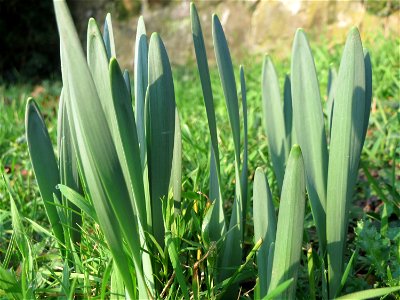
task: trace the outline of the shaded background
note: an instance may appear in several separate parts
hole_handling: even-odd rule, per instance
[[[240,62],[246,56],[269,52],[277,56],[284,57],[290,54],[292,40],[296,27],[303,27],[313,40],[323,40],[332,45],[344,43],[346,33],[354,25],[359,27],[364,41],[369,41],[373,44],[374,35],[379,34],[400,36],[400,2],[396,0],[386,1],[305,1],[265,0],[263,1],[195,1],[201,18],[208,54],[213,59],[211,28],[211,17],[213,12],[218,14],[224,27],[233,57]],[[137,19],[140,14],[144,16],[148,33],[155,31],[160,33],[166,45],[172,64],[182,65],[194,60],[189,15],[189,0],[68,0],[69,5],[84,47],[88,17],[95,17],[99,24],[103,23],[106,12],[112,12],[117,50],[117,57],[122,67],[132,69],[133,65],[133,53]],[[59,43],[52,2],[48,0],[0,0],[0,82],[31,81],[35,82],[48,78],[59,78]]]

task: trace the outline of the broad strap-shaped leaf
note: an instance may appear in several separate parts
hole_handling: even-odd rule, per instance
[[[118,133],[117,140],[117,151],[124,175],[125,179],[129,184],[130,196],[132,205],[135,209],[138,220],[138,228],[141,242],[141,248],[146,249],[142,253],[141,258],[147,286],[150,290],[150,294],[155,294],[154,285],[154,280],[151,261],[148,252],[148,247],[145,241],[145,234],[148,230],[145,194],[140,154],[136,126],[129,93],[125,86],[125,82],[120,68],[116,59],[112,58],[110,62],[109,72],[111,85],[113,106],[109,108],[115,110],[115,118],[117,125]],[[144,287],[139,287],[139,292],[142,296],[146,294]],[[118,147],[119,143],[122,147]]]
[[[297,141],[302,149],[307,178],[307,189],[313,215],[315,221],[321,248],[323,252],[326,247],[326,197],[328,162],[328,154],[327,145],[322,107],[318,81],[312,53],[305,34],[300,28],[296,33],[292,51],[291,78],[291,85],[293,104],[294,123]]]
[[[265,56],[263,64],[261,85],[262,97],[262,107],[265,131],[267,136],[269,149],[273,166],[279,189],[281,192],[285,169],[285,165],[288,155],[288,147],[286,141],[286,133],[283,107],[281,99],[278,79],[276,71],[270,56]]]
[[[132,100],[132,99],[131,82],[129,72],[126,68],[123,72],[123,76],[126,86],[127,90],[131,100]]]
[[[55,237],[59,243],[65,243],[63,230],[57,210],[56,206],[54,204],[53,194],[55,194],[58,199],[61,199],[60,192],[55,188],[60,182],[59,170],[49,135],[40,111],[35,101],[31,98],[29,98],[26,106],[25,123],[27,142],[32,165],[40,192],[43,199],[44,207]]]
[[[95,20],[91,18],[88,23],[87,38],[87,62],[96,90],[97,94],[106,117],[107,123],[113,137],[115,139],[118,134],[118,130],[114,118],[114,109],[112,109],[112,100],[111,87],[109,75],[109,64],[110,58],[108,58],[104,42],[98,26]]]
[[[334,103],[335,86],[337,77],[337,72],[335,68],[331,67],[329,70],[328,77],[327,95],[327,99],[325,108],[327,117],[327,125],[329,129],[328,136],[330,141],[331,128],[332,123],[332,115]]]
[[[240,162],[240,128],[239,109],[237,93],[236,83],[229,49],[222,26],[217,15],[213,14],[213,38],[215,54],[222,86],[227,108],[233,136],[235,155],[238,165]]]
[[[206,51],[199,17],[194,3],[191,3],[190,11],[191,15],[191,24],[193,41],[195,50],[198,69],[203,93],[204,102],[206,109],[208,124],[210,135],[210,149],[211,153],[210,158],[210,189],[209,198],[217,203],[213,207],[213,215],[210,220],[209,229],[210,238],[215,241],[220,239],[226,231],[225,220],[222,203],[222,195],[220,183],[220,166],[217,133],[217,129],[211,84]]]
[[[358,29],[353,28],[348,35],[340,66],[337,80],[332,120],[327,193],[327,229],[329,298],[335,297],[340,284],[344,265],[343,254],[347,234],[348,212],[352,197],[355,183],[357,178],[358,168],[363,138],[365,106],[365,69],[363,49]]]
[[[242,199],[242,203],[243,229],[246,221],[247,203],[248,181],[247,172],[248,174],[248,132],[247,103],[246,86],[245,79],[244,70],[243,66],[240,66],[240,77],[241,95],[242,103],[243,125],[244,134],[243,145],[243,158],[241,174],[240,181],[241,185]]]
[[[272,196],[268,182],[261,168],[257,168],[254,178],[253,195],[253,207],[254,229],[254,240],[255,242],[262,238],[263,243],[257,254],[257,261],[260,290],[260,298],[264,297],[267,293],[268,289],[268,283],[271,275],[268,271],[268,265],[270,246],[275,242],[276,230],[276,225],[277,225],[274,205]]]
[[[88,62],[99,96],[99,98],[106,116],[108,126],[111,128],[111,132],[124,177],[128,185],[128,191],[130,196],[131,204],[139,218],[139,229],[142,240],[144,240],[144,232],[148,230],[144,194],[144,189],[142,169],[140,162],[140,157],[136,127],[131,102],[131,98],[121,71],[115,58],[111,58],[110,64],[109,64],[100,32],[95,21],[91,19],[88,26]],[[152,276],[147,276],[149,288],[153,286]],[[142,241],[142,248],[147,248]],[[150,262],[145,265],[150,267]],[[146,253],[146,259],[150,259]],[[148,274],[153,273],[149,270]]]
[[[363,130],[361,148],[361,150],[364,144],[368,127],[371,108],[372,96],[372,68],[370,55],[368,50],[364,48],[364,54],[365,76],[365,102],[364,119]]]
[[[161,199],[168,195],[169,184],[170,182],[173,156],[175,125],[175,114],[176,110],[173,79],[170,65],[167,53],[164,45],[160,37],[157,33],[153,33],[150,40],[149,49],[148,75],[149,89],[148,109],[146,121],[147,125],[146,133],[147,143],[147,157],[149,168],[149,173],[150,189],[152,208],[153,234],[160,245],[164,245],[164,228],[162,220],[162,210]]]
[[[141,157],[142,167],[144,170],[144,164],[146,152],[145,122],[144,120],[145,104],[145,100],[146,92],[148,84],[148,48],[146,32],[144,21],[142,16],[138,21],[137,27],[135,47],[134,81],[135,110],[135,117],[137,129],[137,133],[139,142]]]
[[[126,179],[133,190],[132,206],[136,208],[142,226],[145,231],[147,231],[146,213],[143,176],[140,160],[140,154],[137,134],[134,116],[129,95],[125,85],[123,75],[116,59],[112,58],[110,62],[109,70],[112,98],[112,104],[111,109],[115,110],[115,118],[117,125],[118,139],[117,143],[121,143],[122,148],[119,154],[119,158]],[[118,146],[117,147],[117,151],[119,151]]]
[[[280,295],[279,299],[295,299],[295,292],[298,268],[300,264],[301,252],[301,248],[303,237],[303,229],[305,202],[305,170],[301,151],[299,145],[294,145],[290,153],[287,164],[281,197],[278,219],[272,271],[270,285],[268,291],[271,292],[280,285],[291,278],[295,279],[293,283],[284,293]]]
[[[229,117],[234,144],[235,160],[235,197],[232,209],[232,213],[223,252],[221,259],[221,270],[219,279],[222,280],[232,275],[234,270],[240,265],[242,254],[243,224],[243,213],[242,194],[240,180],[240,130],[239,107],[236,85],[231,58],[228,46],[222,26],[217,16],[213,14],[213,40],[216,59]],[[236,292],[232,287],[230,296],[234,297]]]
[[[111,132],[124,177],[128,185],[129,198],[131,201],[131,205],[135,210],[140,222],[139,225],[140,235],[144,241],[144,232],[148,230],[144,192],[142,168],[140,161],[140,157],[136,127],[131,103],[131,99],[126,82],[115,58],[112,58],[109,64],[100,32],[95,21],[90,19],[88,29],[88,62],[99,96],[99,98],[106,116],[108,126],[111,128]],[[149,287],[153,286],[152,277],[147,275]],[[144,244],[142,248],[147,248]]]
[[[104,32],[103,37],[106,50],[108,59],[111,59],[111,57],[116,57],[115,43],[114,38],[112,23],[111,19],[111,15],[112,14],[108,13],[105,20],[104,25]]]
[[[286,144],[289,150],[292,146],[292,145],[296,143],[295,133],[293,121],[293,109],[292,104],[291,85],[290,76],[286,74],[284,84],[284,98],[283,96],[284,101],[283,105],[284,119],[285,124],[286,140]]]
[[[106,116],[108,126],[111,128],[111,132],[125,179],[129,184],[130,198],[132,202],[132,206],[136,209],[144,230],[147,231],[146,211],[144,199],[143,179],[141,169],[139,148],[135,122],[132,108],[130,95],[126,86],[126,82],[115,58],[112,58],[109,65],[104,45],[99,30],[94,19],[90,19],[88,27],[88,64],[98,92],[99,98]]]
[[[267,288],[269,288],[271,282],[273,263],[275,247],[275,242],[272,242],[269,247],[267,265],[267,275],[268,273],[266,284]]]
[[[91,199],[96,201],[92,201],[96,214],[98,218],[98,222],[104,234],[114,260],[120,271],[124,274],[123,278],[126,283],[126,289],[130,295],[134,295],[133,279],[129,272],[129,268],[130,264],[127,258],[127,254],[124,250],[123,236],[117,220],[117,218],[110,204],[107,200],[107,195],[102,185],[98,174],[93,167],[94,163],[86,147],[78,148],[79,143],[83,144],[83,138],[81,130],[75,128],[75,118],[72,116],[69,121],[71,135],[75,149],[78,149],[77,154],[79,166],[81,167],[83,177],[82,178],[85,186],[85,190]],[[67,110],[72,112],[72,110],[69,98],[69,88],[68,79],[66,73],[66,67],[64,64],[63,73],[63,87],[64,99],[68,99],[66,102]],[[61,61],[63,65],[63,55],[61,51]]]
[[[59,161],[60,183],[66,185],[81,194],[83,194],[83,191],[79,176],[77,157],[73,147],[67,112],[64,99],[64,94],[61,92],[59,107],[59,115],[58,120],[59,120],[57,136],[60,140],[58,151],[59,151]],[[63,196],[63,203],[73,211],[68,212],[68,223],[71,239],[75,244],[79,243],[81,239],[80,228],[82,221],[78,207],[66,200]]]
[[[122,241],[118,231],[124,235],[135,265],[135,271],[139,286],[145,286],[140,255],[140,244],[136,220],[124,177],[113,140],[112,135],[89,69],[85,59],[81,46],[65,1],[54,1],[57,22],[60,35],[62,67],[64,86],[68,86],[69,92],[69,100],[67,104],[68,116],[73,120],[70,120],[70,127],[73,131],[75,146],[78,150],[82,168],[89,192],[94,204],[99,221],[108,242],[114,258],[118,260],[119,267],[130,295],[134,295],[133,282],[130,273],[125,273],[130,264],[123,257],[118,259],[119,255],[125,255]]]
[[[182,142],[180,122],[179,114],[176,108],[175,117],[174,145],[173,154],[171,181],[170,185],[172,186],[174,202],[175,213],[179,214],[181,206],[182,178]]]

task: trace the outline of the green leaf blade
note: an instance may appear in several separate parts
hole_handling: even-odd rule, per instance
[[[328,260],[329,297],[334,297],[340,285],[344,265],[343,254],[347,231],[349,206],[357,176],[362,144],[362,136],[364,123],[365,101],[365,70],[363,48],[358,30],[354,27],[348,35],[339,70],[336,87],[332,123],[327,194],[327,226]]]
[[[232,209],[232,213],[226,239],[224,245],[223,255],[220,259],[221,271],[219,275],[219,280],[222,280],[232,275],[235,269],[240,265],[242,256],[243,224],[243,209],[240,172],[240,130],[239,107],[236,85],[231,58],[226,38],[221,24],[217,16],[213,14],[213,38],[215,54],[224,95],[229,117],[234,144],[235,160],[235,197]],[[230,288],[231,298],[235,295],[237,290],[236,288]]]
[[[49,135],[39,109],[34,100],[30,98],[27,103],[26,108],[25,123],[27,142],[33,168],[42,198],[44,203],[45,209],[55,237],[59,242],[64,243],[64,235],[63,230],[57,210],[54,204],[53,193],[60,199],[60,194],[56,187],[60,182],[59,170]]]
[[[233,70],[232,62],[226,38],[221,24],[216,14],[213,14],[213,36],[214,48],[223,91],[225,98],[234,141],[235,156],[238,164],[240,161],[240,129],[239,110],[237,92],[236,83]]]
[[[271,244],[275,243],[276,231],[276,225],[277,225],[274,205],[272,196],[268,182],[261,168],[257,168],[255,173],[253,191],[254,240],[256,243],[259,239],[263,239],[263,243],[257,254],[257,263],[261,298],[267,294],[268,288],[268,283],[270,279],[270,274],[268,268],[268,264],[270,253],[269,253]]]
[[[225,218],[222,205],[220,179],[220,164],[216,121],[210,77],[205,46],[199,17],[194,3],[191,3],[191,7],[190,9],[192,34],[198,68],[206,110],[211,142],[210,169],[210,191],[209,196],[211,200],[216,202],[213,209],[213,215],[210,220],[209,228],[210,234],[210,238],[215,241],[219,240],[223,236],[226,231],[225,222]]]
[[[301,253],[301,249],[303,238],[303,228],[305,204],[305,171],[302,154],[299,145],[294,145],[290,153],[286,169],[282,192],[278,218],[274,256],[269,292],[271,292],[281,284],[290,278],[294,278],[294,284],[282,294],[282,299],[291,299],[295,297],[295,291],[297,276],[297,271],[300,264]]]
[[[261,87],[262,95],[264,127],[268,140],[269,149],[271,156],[272,163],[274,167],[274,171],[280,191],[282,190],[282,185],[285,171],[285,165],[288,154],[288,147],[286,143],[286,133],[284,115],[281,99],[278,79],[275,68],[271,59],[269,56],[265,56],[264,59],[262,73],[262,82]]]
[[[175,115],[176,109],[174,89],[171,69],[167,53],[164,45],[160,37],[157,33],[153,33],[150,40],[149,49],[148,77],[149,87],[149,91],[147,123],[146,136],[147,134],[147,149],[149,169],[149,176],[152,207],[153,233],[159,245],[164,245],[164,229],[162,221],[162,209],[161,198],[167,196],[170,182],[173,157],[175,125]]]
[[[312,54],[306,35],[302,30],[297,30],[295,37],[292,53],[291,77],[293,105],[294,124],[296,132],[296,138],[302,150],[306,170],[307,180],[307,189],[322,251],[326,248],[326,197],[328,166],[328,153],[321,99],[316,71]]]
[[[136,221],[133,208],[129,200],[129,195],[108,122],[82,49],[65,1],[55,1],[54,3],[61,44],[61,53],[62,71],[64,86],[68,88],[69,100],[67,104],[68,115],[72,118],[70,126],[73,130],[74,142],[79,153],[79,157],[87,187],[94,204],[98,218],[114,257],[118,262],[122,274],[129,293],[132,297],[135,295],[131,273],[125,271],[129,268],[129,262],[125,258],[121,233],[125,237],[132,255],[139,284],[145,286],[141,264],[140,253],[140,245]],[[68,49],[64,42],[68,40]]]
[[[145,123],[144,119],[145,109],[145,102],[146,92],[148,84],[148,47],[146,31],[145,24],[142,16],[138,21],[136,37],[135,48],[134,85],[135,107],[135,117],[137,129],[137,132],[141,154],[142,168],[144,168],[144,166],[146,151]]]
[[[344,300],[359,299],[359,300],[375,298],[381,297],[395,292],[400,290],[400,285],[395,287],[377,288],[356,292],[349,294],[336,298],[336,300]]]

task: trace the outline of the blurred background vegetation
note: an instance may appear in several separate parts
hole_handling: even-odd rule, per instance
[[[38,82],[44,79],[60,77],[59,64],[58,37],[54,14],[52,1],[18,0],[0,0],[0,82],[10,83],[15,82]],[[172,62],[176,64],[186,64],[188,59],[193,58],[192,50],[182,54],[175,48],[178,39],[182,39],[182,44],[190,43],[190,30],[185,37],[177,33],[186,31],[186,27],[182,29],[177,27],[187,26],[186,18],[188,14],[187,6],[189,1],[183,0],[68,0],[81,38],[85,41],[87,19],[92,16],[96,17],[101,24],[104,17],[105,12],[110,11],[116,24],[116,33],[117,44],[121,45],[119,61],[122,65],[129,68],[132,64],[132,52],[137,16],[141,14],[151,20],[149,31],[161,31],[170,53]],[[285,1],[196,1],[200,6],[204,6],[203,13],[212,16],[210,12],[215,11],[227,19],[226,31],[231,38],[231,49],[233,48],[234,56],[239,53],[246,56],[248,51],[255,50],[248,46],[242,52],[236,40],[242,41],[243,27],[257,26],[257,22],[252,19],[244,26],[237,22],[237,17],[242,13],[256,13],[258,7],[267,2],[284,3]],[[398,11],[400,7],[400,1],[380,1],[364,0],[359,2],[368,14],[381,19],[387,18],[393,14],[397,14],[395,21],[399,25]],[[233,2],[237,5],[243,5],[247,11],[235,12],[236,6],[229,10]],[[281,44],[278,40],[273,43],[281,49],[283,43],[290,52],[289,41],[284,40]],[[273,51],[261,44],[257,52]],[[126,37],[130,37],[125,45],[120,41],[127,40]],[[338,1],[329,1],[331,6]],[[168,19],[175,19],[177,24],[170,24],[174,21]],[[274,7],[275,10],[281,10],[281,7]],[[265,39],[261,34],[258,39]],[[250,32],[252,28],[245,28]],[[182,8],[176,9],[177,5]]]

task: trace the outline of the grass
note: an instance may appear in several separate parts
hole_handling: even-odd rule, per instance
[[[113,298],[109,293],[121,291],[112,279],[119,275],[113,272],[111,256],[98,225],[88,217],[84,216],[81,246],[82,263],[80,269],[69,275],[58,253],[55,241],[51,235],[42,200],[39,194],[27,151],[24,124],[25,104],[28,96],[34,95],[42,110],[52,141],[56,144],[56,114],[61,85],[58,81],[47,81],[38,86],[26,84],[0,87],[0,166],[5,178],[0,180],[0,261],[3,268],[13,270],[19,277],[23,268],[22,257],[16,249],[22,242],[12,234],[11,196],[21,217],[23,234],[26,238],[37,275],[34,281],[35,296],[39,298],[72,295],[84,298],[105,296]],[[351,212],[345,261],[349,261],[351,254],[356,251],[355,259],[344,288],[345,293],[373,287],[395,286],[400,284],[400,237],[398,233],[400,212],[400,179],[398,171],[400,167],[400,117],[399,113],[400,61],[398,40],[379,37],[370,45],[364,45],[370,49],[373,68],[373,102],[369,127],[362,157],[361,169]],[[209,175],[208,156],[209,147],[207,121],[197,69],[193,64],[189,67],[173,67],[176,101],[181,120],[183,147],[182,214],[176,218],[180,228],[179,254],[186,259],[182,262],[186,274],[205,274],[198,277],[198,282],[193,281],[191,289],[202,298],[214,297],[212,270],[207,269],[206,262],[212,260],[219,247],[206,247],[201,226],[206,216]],[[272,172],[265,134],[262,127],[260,83],[262,56],[244,61],[247,89],[249,144],[249,200],[252,193],[252,183],[256,168],[260,166],[266,170],[275,206],[279,206],[278,185]],[[221,170],[221,184],[223,188],[223,205],[229,217],[235,191],[235,156],[230,134],[230,127],[216,66],[210,70],[218,126]],[[316,234],[310,208],[307,203],[305,214],[302,262],[297,283],[297,298],[306,299],[310,296],[307,251],[312,249]],[[338,47],[327,48],[324,44],[311,44],[315,59],[322,97],[326,100],[328,69],[332,65],[338,68],[341,54]],[[174,273],[166,263],[159,277],[160,282],[169,283],[162,296],[175,296],[180,290],[173,279]],[[254,243],[252,210],[247,210],[247,223],[244,229],[244,253],[250,253]],[[242,297],[253,296],[254,276],[240,283]],[[290,60],[274,61],[280,80],[290,69]],[[387,245],[388,253],[380,255],[379,244]],[[255,271],[254,264],[248,263],[246,270],[254,275]],[[235,76],[239,74],[238,62],[234,61]],[[321,298],[320,288],[316,288],[316,297]]]

